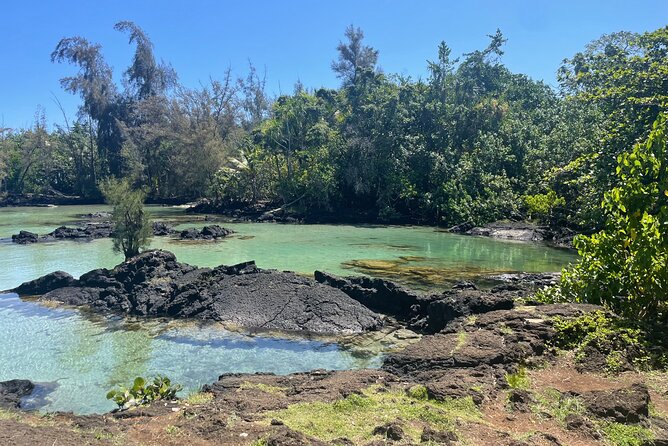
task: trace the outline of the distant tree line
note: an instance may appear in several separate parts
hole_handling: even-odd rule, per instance
[[[113,80],[100,46],[80,37],[61,39],[51,56],[54,62],[69,63],[79,69],[73,76],[60,80],[64,89],[82,98],[77,118],[49,131],[41,113],[30,130],[0,130],[0,192],[15,194],[38,192],[100,196],[100,183],[109,178],[123,178],[146,190],[152,200],[209,198],[221,208],[258,204],[286,206],[303,213],[361,213],[382,221],[408,220],[449,226],[466,222],[478,224],[502,218],[531,218],[581,229],[599,229],[605,221],[600,205],[605,191],[617,186],[617,157],[648,136],[652,124],[668,104],[668,27],[642,34],[620,32],[602,37],[561,65],[558,90],[507,69],[501,61],[505,39],[499,30],[490,37],[488,47],[454,58],[448,45],[441,43],[433,60],[427,62],[428,77],[418,80],[382,72],[378,67],[378,51],[364,44],[364,33],[351,25],[345,32],[331,67],[342,82],[339,89],[308,90],[298,82],[293,93],[272,98],[267,94],[265,76],[251,64],[247,76],[236,80],[230,70],[197,89],[182,87],[172,66],[156,60],[150,38],[133,22],[119,22],[114,28],[127,35],[136,52],[123,77],[122,90]]]

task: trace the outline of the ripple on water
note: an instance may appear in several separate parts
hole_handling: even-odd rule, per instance
[[[0,380],[23,378],[39,383],[36,394],[27,401],[27,406],[45,411],[73,411],[79,413],[105,412],[115,407],[105,397],[106,391],[118,384],[129,383],[134,377],[160,373],[185,386],[183,394],[197,389],[203,384],[215,381],[220,374],[230,372],[270,372],[283,374],[320,368],[337,370],[366,367],[379,367],[381,355],[361,356],[348,351],[333,343],[302,339],[286,339],[232,332],[213,324],[156,320],[140,321],[94,315],[67,308],[48,308],[37,303],[23,300],[12,294],[0,295],[0,325],[3,329],[3,346],[0,350]]]

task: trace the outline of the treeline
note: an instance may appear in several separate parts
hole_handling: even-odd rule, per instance
[[[439,45],[433,61],[428,62],[428,78],[417,80],[385,73],[378,68],[378,51],[364,44],[362,30],[350,26],[331,66],[341,81],[341,88],[310,90],[298,83],[293,93],[270,99],[265,88],[265,78],[251,65],[247,76],[236,80],[230,71],[196,90],[181,86],[172,67],[156,60],[150,39],[132,22],[120,22],[115,28],[127,34],[136,51],[119,90],[98,46],[81,37],[62,39],[51,56],[54,62],[67,62],[79,68],[75,75],[61,80],[64,89],[82,97],[78,118],[49,132],[41,115],[31,129],[0,132],[0,190],[6,193],[40,192],[98,196],[100,182],[109,177],[129,178],[155,200],[210,198],[221,209],[254,205],[287,206],[300,213],[362,214],[383,221],[410,221],[448,225],[470,222],[478,224],[502,218],[531,218],[588,230],[602,227],[601,203],[603,193],[615,185],[618,156],[646,137],[654,120],[668,105],[668,27],[642,34],[618,33],[601,37],[560,67],[558,90],[511,71],[501,61],[505,39],[499,31],[490,36],[488,47],[454,58],[445,42]]]

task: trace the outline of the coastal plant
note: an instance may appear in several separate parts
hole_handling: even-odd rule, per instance
[[[558,317],[552,320],[556,335],[552,341],[552,345],[561,349],[574,351],[576,361],[584,361],[590,352],[597,351],[605,356],[605,367],[608,372],[615,373],[623,370],[628,364],[642,370],[657,368],[664,368],[668,366],[668,355],[666,355],[666,345],[659,340],[654,338],[646,331],[630,321],[609,315],[602,311],[597,311],[575,318],[564,318]]]
[[[112,213],[113,233],[112,232],[114,252],[122,252],[127,260],[138,254],[142,248],[148,246],[152,232],[150,221],[143,206],[146,195],[144,191],[133,189],[128,180],[118,180],[111,178],[99,185],[107,203],[113,207]]]
[[[654,443],[654,433],[649,429],[641,425],[632,425],[613,422],[600,422],[598,427],[607,441],[614,446],[640,446]]]
[[[521,365],[515,373],[506,373],[505,376],[506,381],[509,387],[513,389],[520,389],[527,390],[530,386],[530,380],[526,373],[526,368]]]
[[[668,317],[668,154],[666,147],[666,115],[661,115],[654,123],[648,138],[643,142],[636,144],[630,152],[618,155],[616,172],[619,185],[606,193],[602,206],[607,218],[606,228],[593,235],[576,237],[574,244],[581,258],[574,266],[564,269],[558,289],[543,293],[553,300],[561,300],[591,303],[601,305],[628,319],[660,323]]]
[[[113,401],[118,405],[119,409],[124,410],[134,406],[138,406],[147,404],[157,400],[174,400],[176,397],[176,393],[182,390],[182,386],[178,384],[172,384],[169,377],[158,375],[151,380],[147,380],[142,377],[136,377],[131,387],[127,387],[121,386],[108,392],[106,398]]]

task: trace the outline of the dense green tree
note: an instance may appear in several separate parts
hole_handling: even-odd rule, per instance
[[[575,266],[564,271],[559,288],[552,291],[560,294],[560,299],[601,304],[633,320],[660,320],[667,316],[668,304],[668,155],[666,143],[667,132],[666,115],[661,115],[655,122],[646,141],[635,145],[631,151],[618,155],[616,174],[620,185],[607,192],[603,204],[606,220],[605,228],[592,236],[581,236],[575,240],[581,259]]]
[[[144,202],[146,195],[142,190],[132,188],[129,181],[110,178],[99,186],[107,203],[112,206],[113,240],[114,251],[123,253],[127,260],[139,254],[140,250],[148,246],[152,232],[150,221],[144,209]]]

